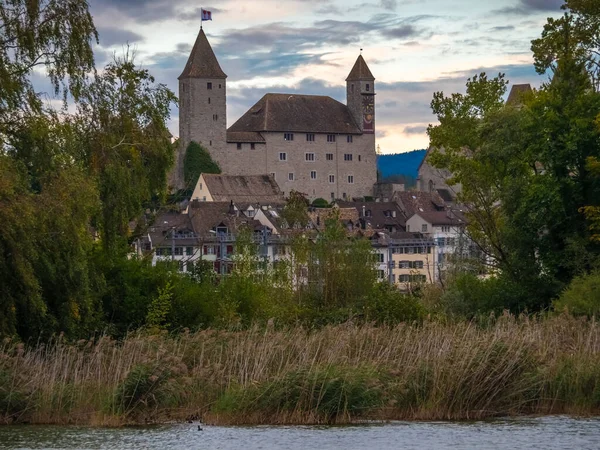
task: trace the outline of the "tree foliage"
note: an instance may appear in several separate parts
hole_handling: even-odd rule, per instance
[[[22,118],[41,111],[43,103],[35,91],[31,79],[34,69],[39,68],[43,69],[56,94],[62,93],[65,99],[68,93],[78,100],[84,88],[87,76],[95,68],[91,44],[98,38],[86,0],[7,0],[0,3],[0,144],[14,126],[18,126]]]
[[[203,173],[216,174],[220,174],[221,170],[219,166],[211,157],[209,151],[195,141],[191,141],[186,148],[184,159],[184,179],[186,186],[193,189],[199,177]]]
[[[591,211],[600,204],[600,184],[590,169],[590,162],[600,155],[600,137],[597,120],[600,109],[600,95],[594,89],[594,69],[590,66],[588,41],[584,41],[582,35],[589,37],[591,29],[580,30],[581,22],[570,14],[557,21],[550,19],[541,38],[532,43],[537,70],[553,69],[551,80],[523,99],[523,104],[503,105],[506,82],[502,74],[491,80],[483,74],[468,81],[466,94],[454,94],[449,97],[440,92],[434,95],[431,107],[439,119],[440,125],[429,127],[431,145],[445,150],[433,154],[432,162],[439,167],[449,169],[453,174],[452,182],[461,182],[463,190],[460,199],[468,210],[470,235],[487,254],[496,271],[512,283],[522,287],[521,298],[513,308],[518,309],[543,307],[565,287],[575,275],[591,270],[600,253],[598,247],[590,242],[590,223],[581,211]],[[594,40],[598,37],[600,28],[593,29]]]

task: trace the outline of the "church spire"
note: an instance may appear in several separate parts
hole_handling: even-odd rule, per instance
[[[199,78],[224,79],[228,77],[221,68],[213,51],[203,30],[201,28],[186,65],[178,79],[187,78]]]
[[[351,71],[345,81],[358,81],[362,80],[373,81],[375,80],[361,53],[358,57]]]

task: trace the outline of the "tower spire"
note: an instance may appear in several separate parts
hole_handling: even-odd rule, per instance
[[[199,33],[191,52],[185,67],[179,78],[204,78],[223,79],[227,77],[221,68],[209,42],[201,26]]]

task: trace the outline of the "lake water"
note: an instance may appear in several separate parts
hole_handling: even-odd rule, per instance
[[[0,426],[0,449],[149,449],[264,450],[279,449],[283,450],[328,449],[356,450],[371,449],[474,449],[480,450],[527,449],[566,449],[595,450],[600,449],[600,418],[578,419],[563,417],[545,417],[464,423],[432,422],[396,422],[387,424],[334,427],[274,427],[270,426],[252,427],[228,427],[204,426],[200,432],[195,424],[184,424],[115,429],[75,427],[37,426]]]

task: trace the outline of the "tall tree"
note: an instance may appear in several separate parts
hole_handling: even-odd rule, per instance
[[[83,152],[82,157],[92,176],[97,179],[102,207],[97,223],[105,250],[112,252],[124,249],[129,231],[129,222],[141,214],[143,204],[154,197],[162,198],[166,192],[166,174],[175,159],[166,123],[170,115],[170,105],[176,101],[176,97],[165,85],[157,83],[147,70],[136,67],[131,55],[127,54],[108,65],[83,92],[78,104],[78,112],[73,120],[77,131],[75,136]]]

